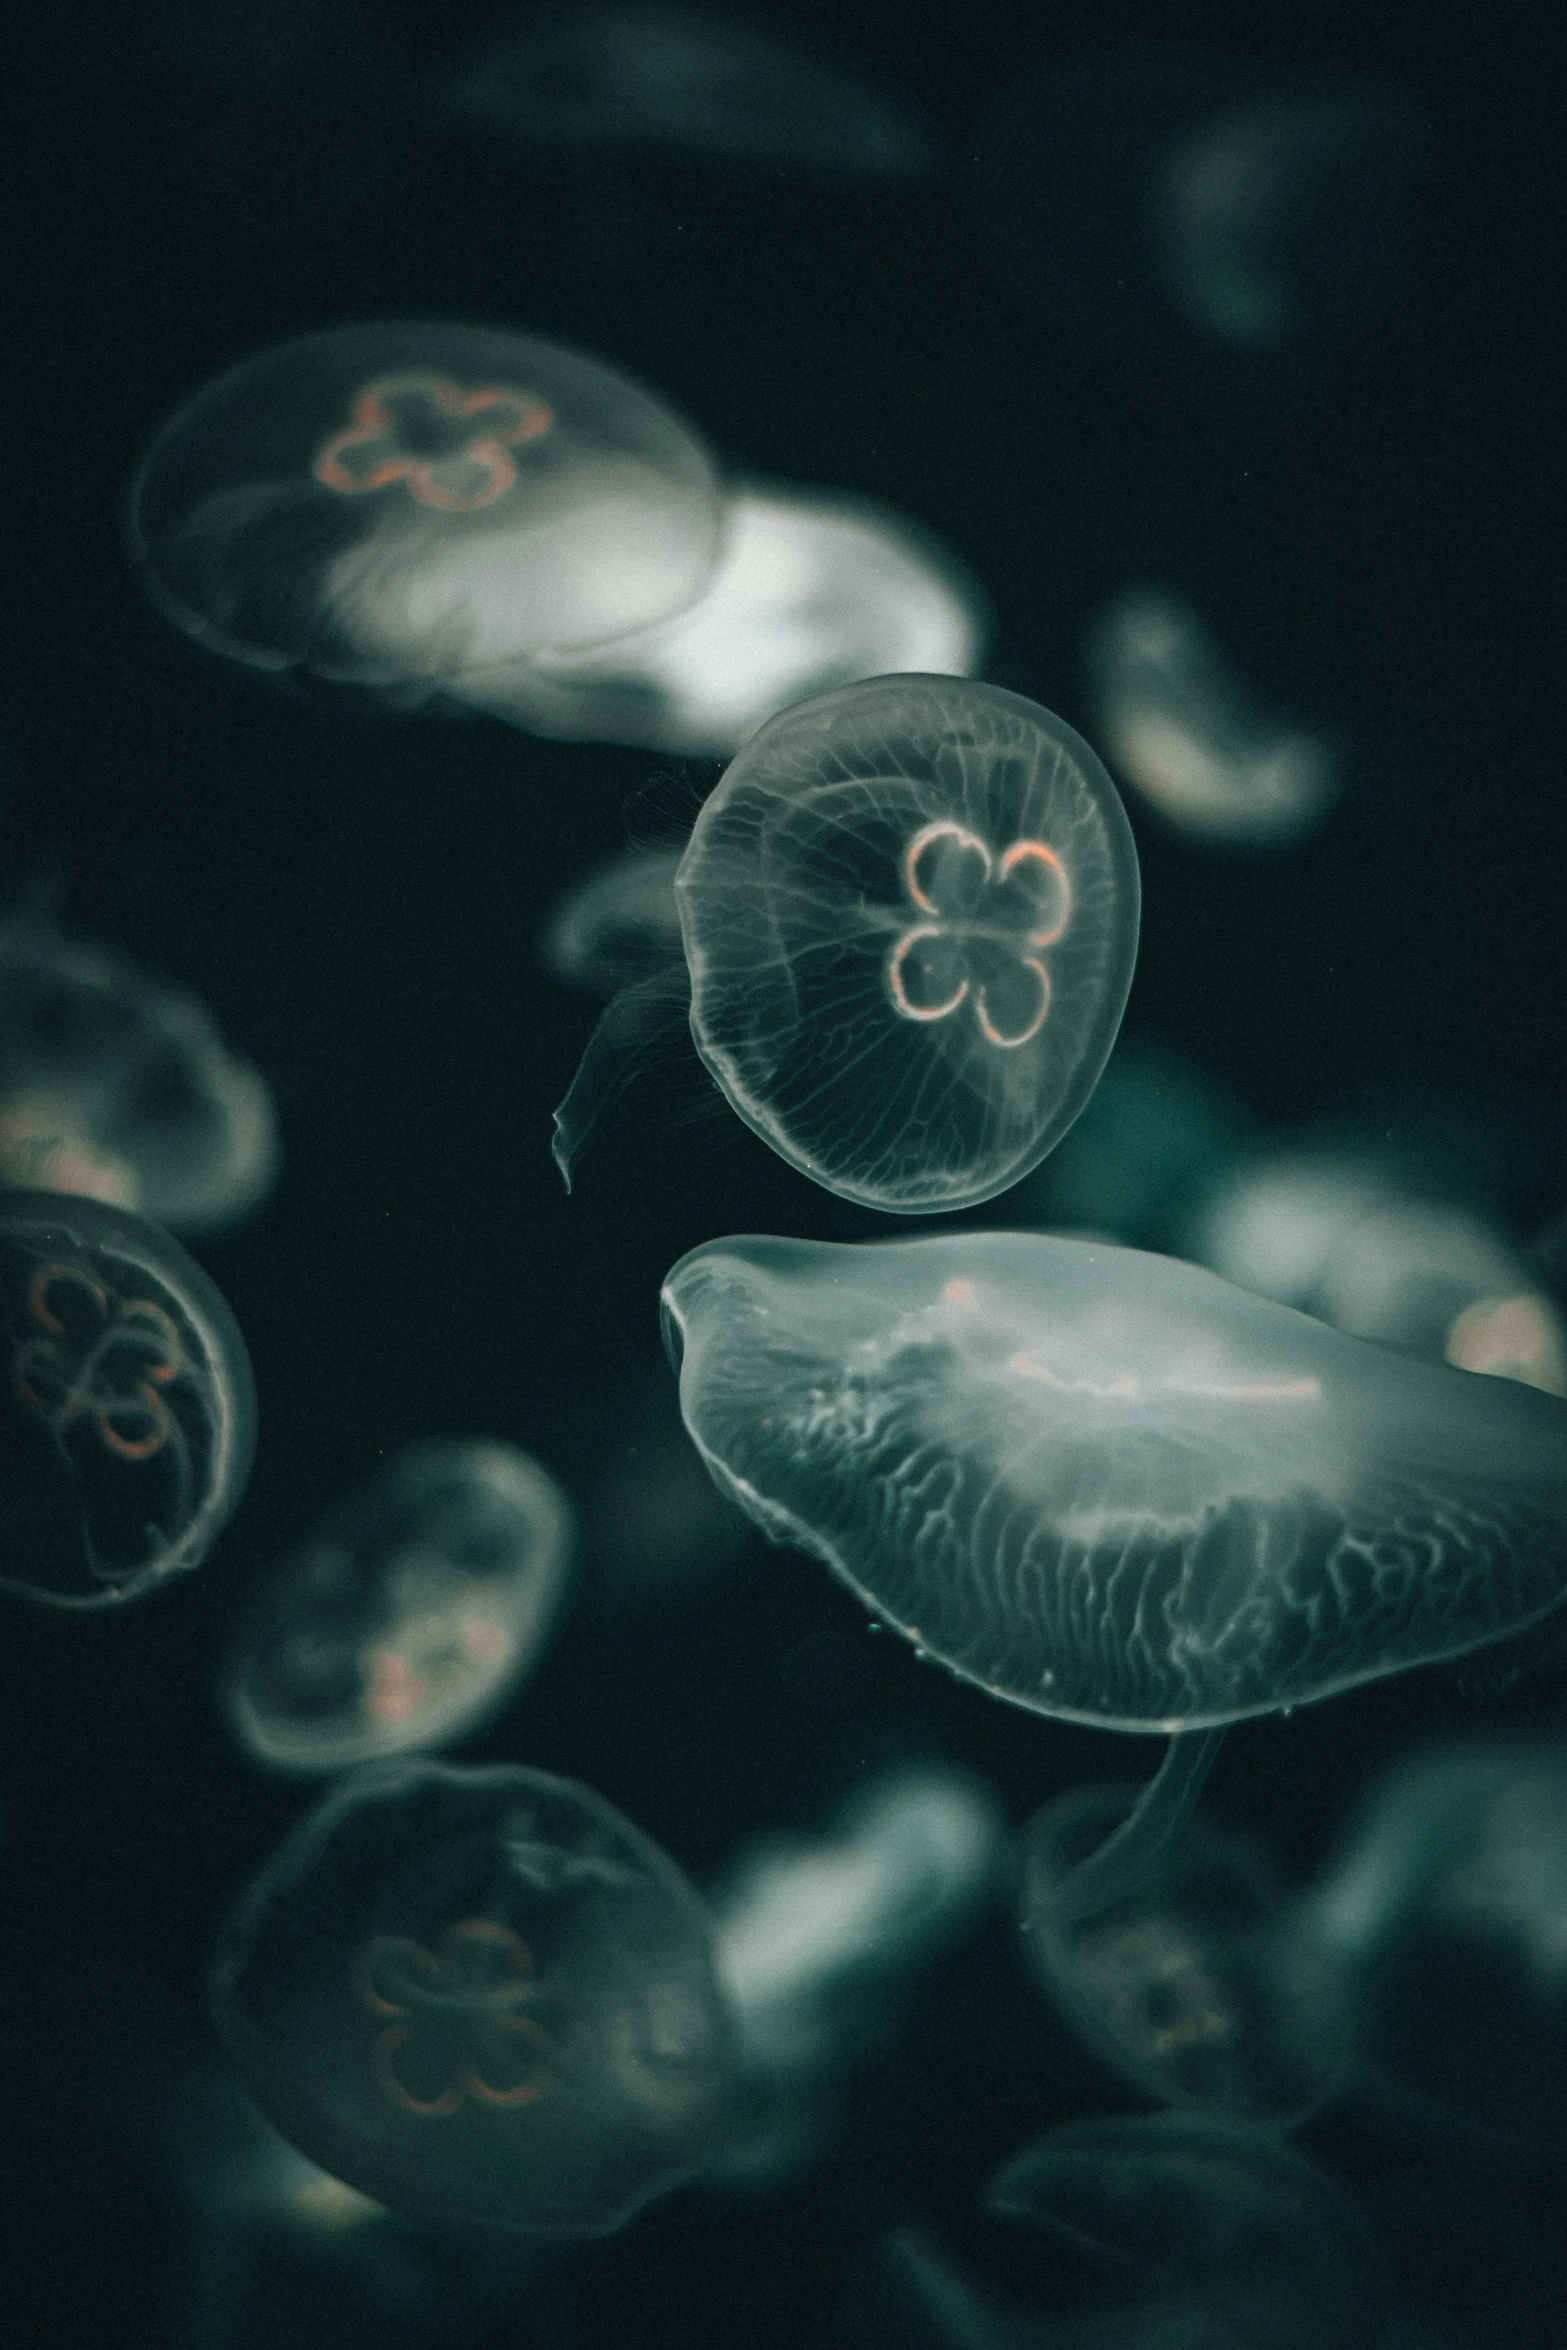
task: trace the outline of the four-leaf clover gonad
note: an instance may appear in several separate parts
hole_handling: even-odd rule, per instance
[[[490,385],[469,390],[434,373],[415,372],[384,378],[362,388],[352,399],[350,424],[330,437],[316,454],[311,471],[322,486],[344,495],[359,495],[402,482],[416,503],[447,513],[470,512],[493,504],[512,487],[518,475],[510,450],[547,432],[555,419],[547,403],[530,394]]]
[[[517,2009],[539,1993],[529,1948],[510,1928],[472,1917],[449,1924],[431,1948],[405,1936],[377,1935],[361,1954],[353,1973],[356,1993],[372,2014],[389,2019],[372,2043],[371,2069],[390,2102],[406,2113],[428,2119],[448,2118],[469,2100],[491,2107],[517,2107],[537,2101],[551,2084],[543,2059],[554,2045],[540,2025]]]
[[[1070,921],[1073,894],[1062,862],[1046,842],[1017,838],[997,857],[978,835],[953,820],[928,823],[910,841],[902,862],[903,889],[919,917],[900,935],[887,961],[886,979],[893,1006],[900,1016],[922,1023],[941,1021],[971,1003],[981,1034],[992,1045],[1007,1050],[1027,1043],[1041,1031],[1050,1010],[1051,982],[1040,952],[1059,941]]]
[[[78,1422],[88,1421],[106,1449],[125,1461],[142,1462],[162,1451],[172,1424],[164,1392],[186,1366],[177,1328],[168,1313],[148,1299],[118,1302],[76,1268],[52,1263],[38,1268],[28,1288],[27,1311],[35,1330],[18,1345],[11,1367],[15,1394],[43,1418],[57,1438]]]

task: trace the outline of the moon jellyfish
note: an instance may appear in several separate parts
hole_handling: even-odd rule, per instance
[[[664,1284],[663,1305],[687,1427],[717,1484],[769,1534],[820,1556],[875,1614],[967,1681],[1042,1713],[1123,1730],[1186,1731],[1290,1706],[1499,1640],[1551,1611],[1567,1591],[1567,1407],[1528,1388],[1373,1349],[1176,1261],[1106,1246],[1019,1233],[966,1233],[863,1247],[750,1237],[708,1243],[682,1258]]]
[[[1284,1889],[1264,1844],[1189,1815],[1143,1863],[1137,1882],[1086,1908],[1078,1890],[1085,1860],[1099,1852],[1144,1798],[1137,1788],[1093,1787],[1059,1798],[1035,1817],[1024,1834],[1022,1921],[1025,1951],[1042,1988],[1077,2035],[1123,2080],[1160,2102],[1284,2125],[1300,2120],[1344,2085],[1350,2054],[1334,1969],[1293,1932]]]
[[[1312,832],[1337,801],[1341,787],[1337,755],[1326,741],[1261,705],[1236,675],[1200,616],[1186,600],[1157,587],[1128,588],[1101,614],[1086,639],[1086,663],[1096,727],[1114,765],[1179,830],[1209,845],[1283,849]]]
[[[493,664],[562,662],[676,612],[700,594],[720,550],[722,503],[710,463],[691,430],[648,392],[603,362],[541,338],[438,321],[361,323],[325,330],[262,353],[215,380],[173,415],[155,438],[130,491],[128,542],[149,595],[168,620],[204,647],[263,672],[301,673],[415,702]]]
[[[497,1711],[538,1656],[562,1596],[572,1545],[572,1512],[554,1480],[526,1454],[493,1439],[435,1439],[405,1447],[368,1484],[338,1507],[256,1593],[230,1663],[223,1703],[236,1738],[258,1762],[285,1772],[329,1773],[404,1751],[436,1747],[468,1735]]]
[[[1114,1040],[1135,963],[1140,888],[1131,833],[1118,799],[1089,747],[1048,712],[997,687],[916,676],[877,678],[775,717],[732,763],[700,813],[675,883],[690,978],[690,1028],[700,1056],[734,1110],[789,1163],[841,1197],[896,1214],[974,1206],[1020,1179],[1062,1136],[1087,1100]],[[650,998],[633,993],[608,1009],[557,1118],[556,1157],[568,1179],[587,1136],[634,1066]]]
[[[1024,1222],[1096,1229],[1138,1246],[1165,1248],[1183,1234],[1196,1201],[1213,1187],[1248,1129],[1246,1113],[1215,1077],[1187,1058],[1146,1038],[1133,1038],[1122,1032],[1095,1090],[1072,1129],[1018,1193]]]
[[[928,170],[935,157],[929,140],[901,110],[854,78],[751,26],[678,6],[615,5],[534,15],[462,67],[448,86],[448,103],[512,138],[538,145],[608,145],[634,142],[673,147],[758,166],[841,171],[875,177],[902,177]]]
[[[681,614],[600,657],[546,674],[536,662],[487,673],[463,688],[463,698],[538,735],[616,741],[692,755],[730,756],[776,712],[843,685],[895,671],[967,675],[980,665],[985,631],[983,594],[952,553],[900,515],[857,499],[754,486],[729,501],[724,551],[702,597]]]
[[[539,958],[547,972],[563,984],[610,996],[668,966],[682,952],[679,915],[673,887],[680,854],[631,849],[592,868],[564,891],[550,910],[539,945]]]
[[[713,2167],[721,2177],[770,2184],[797,2171],[818,2149],[844,2076],[887,2039],[912,1978],[968,1925],[996,1882],[1003,1832],[998,1806],[987,1788],[966,1774],[937,1765],[909,1765],[885,1771],[846,1808],[833,1833],[815,1840],[766,1839],[744,1854],[714,1897],[718,1975],[738,2024],[741,2087],[734,2135]]]
[[[13,918],[0,925],[0,1183],[97,1199],[183,1232],[216,1230],[238,1221],[260,1204],[277,1176],[278,1146],[272,1098],[258,1071],[226,1049],[206,1009],[193,997],[144,976],[123,958],[96,945],[65,939],[38,922]]]
[[[1347,1978],[1360,2059],[1375,2098],[1390,2114],[1448,2143],[1456,2130],[1480,2152],[1561,2162],[1567,2149],[1567,1741],[1533,1737],[1428,1751],[1398,1763],[1375,1787],[1303,1910],[1304,1923]]]
[[[213,2020],[260,2106],[287,2139],[335,2177],[410,2217],[559,2238],[609,2233],[691,2173],[711,2150],[732,2076],[731,2026],[714,1978],[708,1916],[684,1876],[652,1841],[588,1788],[532,1770],[409,1763],[376,1765],[342,1783],[292,1832],[240,1899],[221,1936],[210,1979]]]
[[[205,1560],[244,1492],[254,1450],[256,1405],[248,1354],[229,1307],[207,1276],[165,1232],[113,1206],[41,1192],[0,1193],[0,1338],[4,1352],[0,1415],[0,1587],[61,1607],[89,1608],[138,1597]]]

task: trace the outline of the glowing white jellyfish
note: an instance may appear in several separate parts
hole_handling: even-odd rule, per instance
[[[859,499],[755,485],[730,498],[723,553],[702,597],[678,616],[616,646],[610,654],[545,671],[535,662],[481,675],[460,688],[463,699],[534,733],[557,738],[606,740],[695,755],[730,756],[778,711],[857,680],[899,671],[968,676],[979,666],[984,646],[984,600],[955,555],[903,517]]]
[[[720,490],[704,450],[686,425],[642,387],[600,361],[541,338],[439,321],[362,323],[325,330],[260,354],[205,387],[166,423],[149,448],[127,501],[128,540],[146,590],[169,621],[207,649],[266,673],[298,673],[415,703],[495,664],[563,662],[678,611],[702,592],[720,549]]]
[[[257,1761],[281,1771],[323,1775],[400,1752],[435,1748],[470,1734],[503,1704],[538,1657],[563,1595],[572,1547],[573,1512],[552,1477],[524,1453],[494,1439],[434,1439],[406,1447],[328,1517],[253,1595],[224,1680],[223,1703],[236,1738]]]
[[[76,1194],[127,1209],[180,1233],[217,1231],[242,1219],[260,1204],[276,1180],[279,1158],[276,1118],[269,1090],[258,1071],[226,1048],[209,1013],[194,997],[147,977],[105,947],[62,937],[42,923],[14,917],[0,924],[0,1185]]]
[[[1282,848],[1301,840],[1323,820],[1340,794],[1339,759],[1329,742],[1264,707],[1237,676],[1201,617],[1185,599],[1158,587],[1136,587],[1121,593],[1096,620],[1084,648],[1096,729],[1112,762],[1153,807],[1196,841],[1237,847]]]

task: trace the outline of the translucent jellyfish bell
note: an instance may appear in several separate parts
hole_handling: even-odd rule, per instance
[[[673,885],[680,854],[631,849],[592,868],[564,891],[549,911],[539,946],[539,958],[549,975],[566,985],[610,996],[664,968],[681,955],[680,921]]]
[[[108,949],[60,937],[45,925],[16,917],[0,925],[0,1182],[97,1198],[183,1232],[216,1230],[239,1220],[260,1204],[277,1176],[278,1143],[271,1095],[258,1071],[226,1049],[208,1012],[195,998],[148,978]]]
[[[689,755],[731,756],[774,713],[840,686],[894,671],[968,675],[980,665],[984,644],[984,598],[955,555],[902,516],[859,499],[754,485],[730,499],[724,552],[702,597],[687,610],[598,660],[578,660],[568,674],[543,672],[536,663],[482,676],[462,689],[464,699],[545,737],[618,741]]]
[[[1219,846],[1285,848],[1315,830],[1340,796],[1339,758],[1327,741],[1264,707],[1238,678],[1195,608],[1179,596],[1157,587],[1128,588],[1101,614],[1086,639],[1086,661],[1097,729],[1113,763],[1158,811],[1190,837]]]
[[[255,1594],[231,1661],[223,1702],[236,1738],[256,1760],[279,1771],[325,1774],[405,1751],[434,1748],[470,1734],[499,1708],[537,1658],[563,1593],[572,1544],[572,1512],[554,1480],[522,1451],[493,1439],[435,1439],[406,1447],[331,1515]]]
[[[757,1237],[711,1242],[678,1262],[662,1292],[686,1424],[717,1483],[764,1529],[821,1557],[877,1615],[968,1681],[1039,1712],[1129,1730],[1188,1730],[1292,1705],[1498,1640],[1551,1611],[1567,1592],[1567,1406],[1527,1388],[1370,1348],[1176,1261],[1107,1246],[1019,1233],[970,1233],[853,1248]]]
[[[254,1451],[256,1410],[249,1356],[229,1308],[207,1276],[168,1235],[128,1213],[96,1202],[37,1192],[0,1193],[0,1328],[5,1353],[0,1406],[0,1587],[55,1605],[84,1609],[142,1596],[168,1578],[201,1565],[242,1497]]]
[[[563,660],[668,616],[700,594],[720,550],[722,503],[708,458],[689,429],[650,394],[606,364],[544,339],[440,321],[352,324],[301,338],[248,360],[198,393],[158,433],[130,490],[128,541],[149,595],[172,623],[207,648],[266,672],[297,672],[416,699],[493,664]]]
[[[377,1766],[344,1782],[292,1832],[241,1898],[222,1934],[210,1979],[213,2019],[264,2112],[293,2144],[334,2176],[411,2217],[555,2238],[608,2233],[699,2166],[719,2128],[733,2064],[729,2021],[713,1977],[710,1924],[695,1893],[667,1855],[600,1797],[580,1785],[517,1767],[468,1770],[421,1762]]]
[[[839,1196],[897,1214],[957,1209],[991,1198],[1038,1164],[1084,1106],[1114,1041],[1135,963],[1140,894],[1135,852],[1121,803],[1088,745],[1042,708],[994,686],[922,676],[883,677],[801,705],[771,720],[732,763],[700,813],[675,883],[690,979],[690,1028],[699,1054],[734,1110],[786,1160]],[[557,1118],[556,1158],[568,1178],[589,1132],[627,1077],[647,999],[631,994],[609,1008]]]

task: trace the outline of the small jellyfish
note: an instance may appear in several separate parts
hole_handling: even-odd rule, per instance
[[[1089,746],[1042,708],[992,685],[908,675],[854,685],[780,714],[748,743],[702,808],[677,877],[695,1047],[733,1109],[789,1163],[842,1198],[901,1215],[974,1206],[1014,1183],[1050,1151],[1083,1107],[1109,1054],[1131,982],[1140,891],[1134,846],[1122,806]],[[625,1081],[652,997],[633,990],[608,1009],[558,1116],[555,1155],[567,1178],[592,1127]]]
[[[222,1700],[236,1739],[257,1761],[280,1771],[323,1775],[405,1751],[437,1747],[467,1736],[496,1712],[537,1658],[562,1596],[572,1546],[572,1512],[554,1480],[526,1454],[493,1439],[434,1439],[403,1448],[365,1488],[340,1505],[255,1593],[231,1659]]]
[[[1206,844],[1260,849],[1288,847],[1312,832],[1334,806],[1341,789],[1338,757],[1327,741],[1264,707],[1235,674],[1200,616],[1187,601],[1161,588],[1128,588],[1098,617],[1086,641],[1086,662],[1096,727],[1113,764],[1178,831]]]
[[[731,756],[775,713],[843,685],[893,672],[969,675],[980,665],[985,634],[983,593],[951,552],[900,515],[858,499],[752,485],[729,501],[724,552],[702,597],[686,611],[605,654],[546,674],[536,662],[487,673],[461,688],[462,698],[538,735],[616,741],[691,755]]]
[[[63,1607],[95,1607],[142,1596],[171,1576],[200,1566],[244,1494],[254,1449],[256,1408],[249,1357],[233,1315],[210,1279],[167,1234],[114,1206],[41,1192],[0,1192],[0,1326],[4,1355],[0,1416],[0,1587]]]
[[[1246,1112],[1217,1079],[1195,1062],[1146,1038],[1130,1038],[1123,1029],[1094,1093],[1070,1132],[1020,1190],[1015,1203],[1027,1223],[1094,1229],[1136,1246],[1167,1249],[1183,1233],[1195,1201],[1214,1185],[1248,1130]]]
[[[210,1979],[213,2020],[263,2111],[292,2144],[335,2177],[412,2218],[560,2238],[610,2233],[701,2165],[721,2125],[734,2062],[729,2019],[714,1978],[710,1921],[687,1879],[652,1841],[590,1789],[530,1769],[407,1763],[375,1765],[343,1782],[291,1833],[240,1899],[221,1936]]]
[[[750,25],[678,6],[631,4],[535,14],[458,69],[448,85],[449,105],[528,145],[610,145],[636,142],[687,150],[745,164],[896,178],[922,173],[935,161],[932,143],[902,109],[852,76]]]
[[[593,867],[563,893],[550,909],[539,945],[539,959],[546,971],[561,984],[611,996],[665,968],[681,954],[680,920],[673,886],[680,853],[630,849]]]
[[[438,321],[354,324],[326,330],[264,352],[206,386],[154,438],[129,494],[128,543],[150,598],[173,624],[206,648],[259,670],[365,688],[409,705],[494,664],[563,661],[678,612],[702,591],[719,552],[723,511],[711,465],[690,429],[650,394],[601,361],[540,338]]]
[[[1351,2063],[1336,1970],[1292,1930],[1285,1892],[1263,1844],[1190,1815],[1145,1862],[1137,1884],[1087,1909],[1072,1894],[1086,1857],[1097,1852],[1142,1799],[1140,1790],[1096,1786],[1061,1797],[1036,1816],[1024,1834],[1022,1920],[1025,1952],[1042,1986],[1066,2021],[1108,2066],[1142,2092],[1164,2103],[1285,2125],[1301,2120],[1343,2086]]]
[[[969,1232],[867,1247],[749,1237],[708,1243],[681,1259],[662,1296],[686,1424],[714,1479],[768,1533],[820,1556],[876,1615],[969,1682],[1045,1714],[1126,1730],[1192,1731],[1303,1702],[1503,1639],[1549,1613],[1567,1593],[1567,1406],[1531,1389],[1372,1348],[1176,1261],[1104,1245],[1011,1232]]]
[[[0,924],[0,1184],[73,1194],[126,1208],[178,1232],[213,1232],[238,1222],[257,1207],[275,1182],[278,1164],[276,1121],[270,1093],[258,1071],[226,1049],[207,1011],[194,997],[149,979],[108,949],[60,937],[42,923],[14,917]]]
[[[1401,1760],[1374,1788],[1302,1910],[1302,1925],[1346,1976],[1361,2065],[1373,2098],[1392,2117],[1449,2145],[1455,2133],[1479,2153],[1562,2161],[1567,2142],[1567,1741],[1539,1737],[1442,1747]]]

